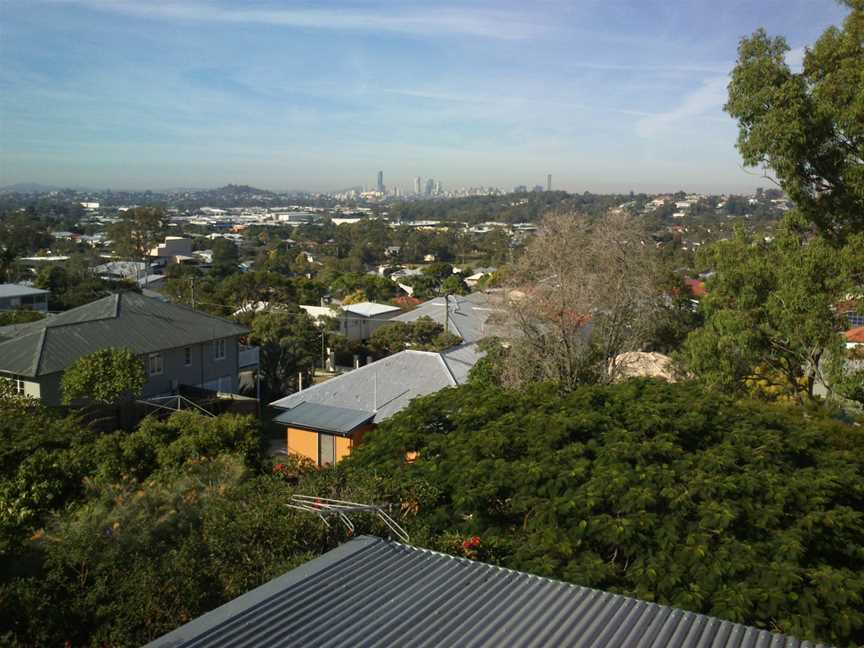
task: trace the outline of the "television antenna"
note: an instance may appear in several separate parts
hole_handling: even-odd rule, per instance
[[[328,518],[335,518],[345,526],[353,536],[356,528],[349,516],[352,513],[369,513],[374,515],[384,523],[399,540],[406,544],[410,543],[410,538],[407,532],[385,511],[385,507],[389,509],[391,505],[366,504],[302,494],[294,494],[286,505],[290,508],[317,515],[327,527],[332,527]]]

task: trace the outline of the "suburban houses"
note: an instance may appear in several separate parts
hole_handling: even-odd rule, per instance
[[[128,348],[141,357],[146,369],[147,381],[143,391],[144,398],[175,393],[181,385],[195,386],[214,391],[236,392],[240,367],[238,339],[249,331],[232,321],[130,292],[112,295],[39,321],[0,328],[0,376],[12,382],[17,393],[37,398],[47,405],[58,405],[62,402],[61,383],[63,372],[80,358],[101,349],[116,347]]]
[[[461,338],[464,344],[474,343],[490,335],[491,329],[490,315],[501,308],[493,303],[494,297],[485,292],[475,292],[465,296],[449,295],[435,298],[423,303],[413,310],[392,317],[392,321],[397,322],[412,323],[424,317],[428,317],[445,327],[447,331]]]
[[[369,339],[376,329],[402,312],[399,307],[390,305],[371,302],[362,302],[360,303],[342,305],[342,314],[339,320],[340,334],[352,341]]]
[[[42,312],[47,312],[48,308],[48,299],[49,291],[24,285],[14,284],[0,284],[0,312],[14,310],[34,310]]]
[[[441,353],[411,350],[403,351],[345,373],[275,401],[270,405],[281,412],[274,417],[274,422],[285,429],[285,452],[303,456],[322,466],[338,462],[350,453],[351,449],[361,442],[364,434],[406,407],[415,398],[465,383],[470,369],[479,357],[475,345],[464,345]]]

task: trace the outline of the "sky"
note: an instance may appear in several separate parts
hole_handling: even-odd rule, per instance
[[[739,39],[760,27],[788,39],[793,64],[830,24],[840,24],[846,11],[832,0],[502,0],[485,2],[387,2],[258,0],[0,0],[0,186],[21,182],[114,189],[213,187],[231,183],[281,190],[329,191],[359,185],[373,186],[380,169],[388,186],[410,187],[415,176],[440,180],[445,188],[544,184],[547,172],[553,175],[553,187],[570,191],[749,191],[762,183],[742,168],[735,146],[737,125],[721,110]]]

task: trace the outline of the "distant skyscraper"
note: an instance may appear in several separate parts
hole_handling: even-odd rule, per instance
[[[377,191],[383,193],[384,191],[383,171],[379,170],[377,176]]]
[[[414,193],[416,194],[420,194],[421,192],[421,177],[417,176],[414,180]]]
[[[443,190],[441,181],[440,180],[436,182],[435,191],[436,195],[439,195],[443,194]]]
[[[551,191],[552,185],[552,176],[551,174],[547,174],[546,185],[546,191]]]
[[[430,196],[433,194],[435,183],[433,179],[429,178],[426,183],[425,188],[425,195]]]

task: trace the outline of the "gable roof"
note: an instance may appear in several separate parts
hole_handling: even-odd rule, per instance
[[[407,406],[414,398],[430,394],[459,383],[441,354],[433,352],[406,350],[358,368],[273,402],[272,406],[287,409],[295,408],[302,403],[314,403],[368,413],[375,423],[380,423]]]
[[[149,648],[244,645],[248,648],[282,645],[313,645],[321,647],[355,645],[371,647],[402,646],[532,646],[536,648],[570,647],[715,648],[806,648],[812,643],[671,607],[570,584],[368,536],[360,536],[280,576],[148,644]],[[322,604],[332,612],[322,624]]]
[[[342,305],[343,310],[350,313],[367,317],[372,317],[389,313],[394,313],[402,311],[399,307],[387,304],[383,304],[372,302],[362,302],[360,303]]]
[[[0,371],[31,377],[35,377],[65,370],[79,358],[101,349],[124,346],[139,355],[245,334],[249,330],[231,321],[130,292],[112,295],[39,321],[0,329]]]
[[[487,319],[496,309],[490,305],[488,295],[482,292],[476,292],[466,296],[449,296],[447,299],[449,307],[449,316],[447,320],[448,331],[459,336],[466,343],[471,343],[479,341],[488,335]],[[413,310],[394,317],[389,321],[399,321],[407,323],[414,322],[423,317],[429,317],[443,326],[445,322],[445,297],[439,297],[423,303]]]

